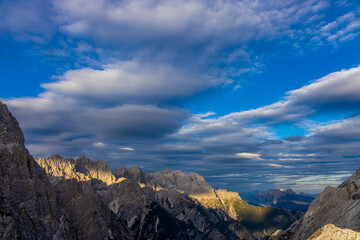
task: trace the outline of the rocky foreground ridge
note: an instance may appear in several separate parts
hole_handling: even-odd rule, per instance
[[[7,239],[264,239],[276,229],[288,227],[295,219],[289,211],[283,209],[256,207],[248,204],[236,193],[213,189],[202,177],[195,173],[185,174],[179,171],[164,170],[157,173],[146,173],[136,166],[128,170],[124,168],[112,172],[107,163],[100,161],[94,162],[83,156],[75,160],[64,158],[58,155],[47,158],[34,159],[24,146],[24,138],[18,123],[4,104],[0,103],[0,239]]]
[[[313,234],[311,236],[308,240],[360,240],[360,233],[349,229],[342,229],[337,227],[332,224],[328,224],[323,227]]]
[[[337,187],[328,186],[322,191],[310,205],[308,211],[297,221],[293,224],[285,231],[272,238],[272,239],[289,240],[302,240],[310,238],[315,232],[319,231],[327,236],[331,235],[331,232],[338,234],[338,229],[334,232],[332,227],[327,227],[320,231],[325,225],[330,224],[334,225],[338,228],[345,229],[349,229],[360,233],[360,166],[355,173]],[[359,239],[357,238],[336,238],[337,234],[332,238],[326,238],[329,239]],[[324,239],[319,237],[311,239]]]

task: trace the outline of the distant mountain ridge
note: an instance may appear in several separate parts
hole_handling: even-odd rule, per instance
[[[79,182],[90,182],[95,192],[100,198],[115,214],[121,218],[134,233],[136,238],[156,239],[160,236],[153,238],[146,235],[146,237],[137,234],[146,232],[144,226],[154,229],[160,228],[161,225],[155,227],[156,219],[169,218],[163,223],[170,223],[173,217],[174,226],[172,232],[181,231],[172,238],[191,239],[195,236],[208,239],[264,239],[280,226],[287,227],[297,219],[290,212],[283,209],[269,208],[251,206],[241,199],[238,193],[227,191],[223,189],[215,190],[205,181],[203,177],[195,173],[184,174],[180,171],[166,169],[156,173],[147,173],[138,167],[134,167],[128,170],[124,168],[116,169],[113,173],[106,163],[101,161],[93,162],[85,157],[80,157],[76,160],[64,158],[58,155],[47,158],[37,158],[36,162],[44,169],[55,187],[64,179],[74,179]],[[166,224],[162,231],[170,237],[170,233],[165,231],[169,228]],[[140,219],[151,218],[155,221],[144,222]],[[177,229],[180,225],[189,232]],[[154,215],[153,219],[148,215]]]
[[[264,191],[256,191],[248,193],[242,194],[245,200],[246,200],[251,204],[262,206],[280,207],[288,209],[291,211],[299,210],[306,211],[311,203],[315,198],[302,192],[298,194],[291,189],[283,190],[285,189],[272,189]]]

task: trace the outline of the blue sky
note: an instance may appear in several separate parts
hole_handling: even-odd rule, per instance
[[[0,96],[18,119],[27,139],[27,146],[35,157],[44,157],[57,153],[69,157],[85,155],[95,160],[101,159],[107,161],[113,169],[124,166],[129,167],[138,165],[148,171],[157,171],[167,167],[188,172],[198,172],[213,186],[243,192],[255,189],[288,188],[308,192],[318,192],[326,185],[337,185],[359,166],[360,132],[360,5],[358,1],[294,0],[287,1],[185,0],[134,0],[130,1],[100,0],[54,0],[14,1],[2,0],[0,4]]]

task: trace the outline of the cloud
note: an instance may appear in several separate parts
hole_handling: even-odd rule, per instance
[[[266,106],[251,110],[236,113],[236,112],[220,118],[220,121],[258,122],[278,123],[285,122],[296,122],[316,113],[343,111],[347,109],[350,111],[355,111],[360,104],[360,83],[358,80],[360,77],[360,66],[357,67],[332,73],[309,84],[301,88],[288,92],[283,100],[277,102]]]
[[[80,0],[70,1],[55,1],[62,24],[63,30],[71,35],[84,37],[85,36],[108,43],[124,43],[131,45],[147,44],[155,41],[166,45],[170,43],[178,45],[197,45],[201,43],[218,42],[219,44],[240,42],[286,34],[292,23],[296,22],[318,11],[327,7],[326,1],[304,1],[300,3],[296,1],[285,2],[281,1],[226,1],[222,0],[210,1],[176,0],[171,2],[159,0],[146,1],[142,0],[115,2],[117,1],[88,1]]]
[[[237,153],[236,152],[235,157],[240,158],[254,159],[257,160],[264,160],[261,158],[261,154],[251,153]]]
[[[6,0],[0,2],[0,32],[10,32],[14,35],[16,39],[23,41],[29,40],[41,44],[43,44],[50,40],[56,29],[56,25],[53,18],[53,14],[54,10],[51,2],[44,0],[35,0],[30,2],[25,0],[8,1]]]
[[[122,150],[127,151],[134,151],[135,149],[131,147],[121,147],[118,149]]]
[[[63,96],[74,99],[79,102],[87,102],[112,104],[116,104],[120,102],[136,103],[141,102],[157,102],[163,100],[174,99],[191,95],[204,90],[208,88],[231,82],[229,79],[220,79],[196,72],[187,71],[186,69],[178,68],[171,65],[152,63],[143,63],[132,61],[127,61],[114,64],[105,65],[101,70],[86,68],[68,71],[61,76],[59,76],[55,82],[42,84],[46,91],[43,95],[55,94],[59,96]]]
[[[45,91],[36,97],[3,99],[18,119],[28,140],[27,145],[35,156],[45,156],[59,153],[71,157],[87,154],[91,158],[109,160],[112,167],[140,165],[150,171],[166,166],[187,171],[196,171],[205,176],[227,176],[226,182],[218,178],[209,181],[216,187],[229,183],[229,189],[236,190],[255,185],[262,188],[285,187],[278,184],[287,184],[291,187],[302,187],[306,183],[312,183],[315,175],[336,174],[339,168],[349,171],[357,165],[359,143],[358,138],[359,118],[360,67],[335,72],[288,93],[280,101],[255,109],[219,116],[213,112],[192,115],[188,110],[177,107],[175,101],[207,90],[232,84],[231,88],[240,92],[239,86],[247,87],[237,80],[245,72],[258,72],[263,66],[263,59],[274,57],[273,50],[279,46],[292,46],[290,51],[299,51],[310,44],[316,48],[323,45],[336,46],[357,37],[359,26],[359,11],[338,2],[336,12],[329,1],[225,0],[206,1],[202,0],[143,0],[121,1],[93,0],[13,1],[5,0],[0,3],[0,31],[19,41],[34,43],[29,45],[45,60],[54,61],[52,55],[58,55],[69,59],[57,77],[42,85]],[[284,139],[276,134],[278,124],[295,124],[306,133],[302,136],[288,136]],[[345,113],[335,122],[324,120],[322,124],[310,118],[316,116],[338,112]],[[319,190],[326,181],[311,184],[312,190]],[[338,178],[332,178],[331,183],[337,182]]]

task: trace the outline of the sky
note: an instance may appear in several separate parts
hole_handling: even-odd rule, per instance
[[[185,172],[198,172],[214,187],[241,192],[274,188],[289,188],[310,193],[318,193],[327,185],[336,186],[356,170],[360,161],[360,2],[344,0],[171,0],[0,0],[0,100],[6,103],[20,123],[26,138],[26,146],[34,157],[46,157],[56,154],[75,158],[84,154],[91,159],[107,161],[112,168],[139,166],[150,173],[167,167]]]

